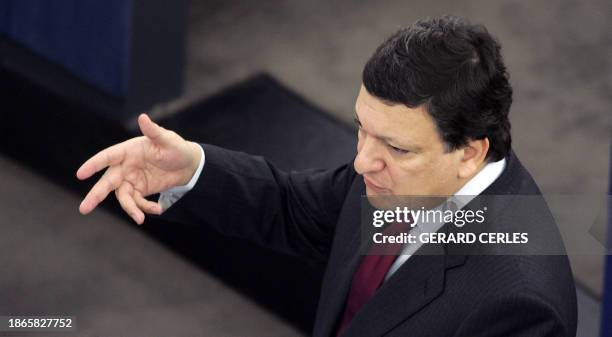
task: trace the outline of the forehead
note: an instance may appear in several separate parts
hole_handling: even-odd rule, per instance
[[[422,105],[415,108],[410,108],[402,104],[389,104],[368,93],[362,85],[355,106],[358,119],[366,130],[375,134],[383,138],[392,138],[400,141],[412,143],[419,145],[426,145],[432,142],[438,142],[440,141],[434,121]]]

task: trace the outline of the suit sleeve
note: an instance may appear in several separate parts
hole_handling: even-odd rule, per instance
[[[332,170],[310,170],[295,172],[285,172],[275,167],[263,158],[202,143],[206,156],[206,162],[200,177],[194,188],[179,200],[163,214],[162,218],[184,223],[207,224],[225,235],[245,238],[278,251],[303,258],[312,262],[325,263],[329,253],[337,220],[347,193],[356,175],[351,165],[347,164]]]
[[[492,300],[487,300],[474,308],[457,331],[454,337],[555,337],[574,337],[576,332],[565,322],[555,308],[535,295],[514,295]]]

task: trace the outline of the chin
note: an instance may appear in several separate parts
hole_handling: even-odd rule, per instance
[[[398,202],[397,197],[390,193],[382,193],[374,191],[366,187],[366,194],[368,201],[371,205],[377,209],[395,209],[396,206],[398,206]]]

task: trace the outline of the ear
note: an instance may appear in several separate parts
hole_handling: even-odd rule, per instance
[[[460,178],[465,179],[470,178],[476,174],[485,164],[485,159],[490,146],[488,138],[482,138],[484,139],[471,140],[462,148],[463,156],[462,156],[458,173]]]

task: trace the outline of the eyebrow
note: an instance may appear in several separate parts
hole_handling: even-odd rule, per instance
[[[396,140],[392,138],[384,136],[374,134],[376,135],[373,135],[377,138],[384,140],[388,142],[390,141],[394,142]],[[354,119],[355,124],[359,127],[362,127],[362,125],[356,113]]]
[[[375,137],[385,141],[385,142],[390,143],[390,142],[396,144],[401,147],[417,152],[421,150],[420,146],[403,144],[402,142],[399,142],[393,138],[379,135],[374,135]],[[359,127],[363,127],[359,119],[357,114],[355,114],[354,119],[355,124]]]

